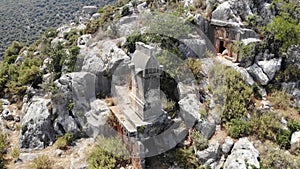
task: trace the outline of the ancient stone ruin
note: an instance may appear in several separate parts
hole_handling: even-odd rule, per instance
[[[154,55],[155,51],[155,48],[139,42],[136,45],[136,50],[129,62],[124,64],[126,65],[130,71],[130,85],[125,87],[116,87],[116,92],[123,98],[117,98],[118,106],[110,107],[111,111],[116,118],[118,124],[117,126],[118,134],[123,137],[123,140],[134,156],[138,157],[133,161],[133,165],[137,168],[144,168],[143,157],[145,156],[143,148],[145,146],[138,140],[142,139],[144,140],[153,136],[154,136],[163,131],[167,124],[166,120],[167,115],[162,109],[161,105],[160,90],[160,73],[162,68]]]

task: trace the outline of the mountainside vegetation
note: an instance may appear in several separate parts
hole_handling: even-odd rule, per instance
[[[27,45],[31,44],[39,38],[43,32],[49,28],[54,28],[62,25],[69,22],[76,22],[76,17],[80,16],[81,8],[85,5],[94,5],[99,7],[111,1],[107,0],[72,0],[74,1],[66,0],[57,1],[55,0],[24,0],[20,1],[10,0],[0,0],[0,38],[1,36],[0,45],[0,58],[2,57],[5,50],[13,41],[18,41],[23,43]]]

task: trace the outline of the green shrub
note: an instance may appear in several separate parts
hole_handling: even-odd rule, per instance
[[[44,36],[47,38],[55,38],[57,35],[57,30],[53,28],[51,28],[47,29],[44,33]]]
[[[223,110],[222,119],[223,122],[231,121],[233,119],[238,119],[246,115],[253,110],[254,106],[253,97],[254,97],[253,93],[252,88],[245,84],[243,81],[241,74],[232,69],[226,69],[225,72],[225,78],[226,96],[225,105]]]
[[[129,53],[133,53],[136,49],[136,47],[135,43],[138,42],[143,42],[142,35],[140,32],[135,32],[133,33],[126,38],[126,43],[125,41],[124,47],[127,48],[127,49]]]
[[[261,160],[261,168],[264,169],[272,169],[289,168],[293,169],[300,168],[300,160],[299,156],[294,156],[289,153],[286,153],[285,150],[283,150],[279,148],[275,145],[273,143],[267,142],[265,146],[266,146],[264,153],[260,156]]]
[[[273,103],[274,107],[274,108],[279,109],[281,109],[286,110],[289,106],[290,101],[290,97],[285,91],[281,90],[282,91],[276,91],[271,94],[269,98],[269,100]]]
[[[97,136],[97,141],[96,145],[92,147],[91,152],[87,153],[87,160],[89,165],[89,169],[97,169],[101,168],[110,169],[116,168],[117,164],[125,163],[129,163],[129,154],[125,146],[120,138],[112,137],[106,138],[103,136],[99,136],[98,138]]]
[[[283,82],[298,81],[296,80],[300,79],[300,70],[297,65],[288,65],[287,67],[283,69],[283,71],[278,72],[275,78],[277,82]]]
[[[15,41],[14,41],[10,47],[8,47],[5,53],[5,58],[6,60],[11,57],[16,57],[24,46],[25,45],[19,42]],[[8,62],[9,64],[14,62],[14,60],[10,60],[10,62]]]
[[[250,122],[245,120],[235,119],[232,120],[226,124],[226,130],[229,136],[236,139],[241,137],[248,136],[250,134],[251,130]]]
[[[290,146],[291,132],[288,130],[280,130],[277,135],[276,138],[276,143],[282,147],[286,149],[289,149],[291,145]]]
[[[254,15],[250,15],[246,17],[246,21],[248,26],[252,27],[256,27],[258,23],[259,16],[256,14],[252,14]]]
[[[0,130],[0,168],[3,168],[4,166],[4,157],[3,152],[5,152],[5,151],[8,147],[9,143],[7,139],[7,135],[3,133],[2,134],[2,130]]]
[[[288,120],[287,126],[291,132],[292,133],[297,132],[295,131],[300,131],[300,122],[297,121],[293,119],[289,121]]]
[[[67,107],[68,110],[70,111],[74,108],[75,104],[73,101],[69,101],[69,103]]]
[[[20,153],[20,149],[15,147],[11,150],[11,156],[16,159],[17,158],[19,157]]]
[[[200,60],[198,60],[191,58],[187,58],[189,59],[185,60],[185,67],[187,67],[187,69],[190,69],[195,77],[196,79],[196,80],[200,81],[202,79],[201,76],[202,68],[202,64]]]
[[[36,158],[32,161],[32,168],[37,169],[51,169],[52,167],[52,163],[48,156],[47,155],[43,155],[41,156],[40,156]]]
[[[277,132],[281,130],[281,125],[279,117],[278,117],[272,112],[265,112],[261,115],[254,114],[252,118],[251,117],[250,125],[251,133],[257,136],[259,139],[266,140],[266,139],[275,141],[276,139]]]
[[[175,118],[176,114],[176,110],[175,109],[176,103],[173,101],[169,99],[166,99],[162,100],[162,107],[168,114],[171,118]]]
[[[208,148],[208,140],[198,131],[193,131],[191,134],[191,138],[193,142],[194,145],[198,151],[201,151],[207,148]]]
[[[75,138],[73,133],[69,132],[68,132],[63,136],[58,138],[56,142],[56,146],[58,149],[62,149],[63,150],[67,149],[68,146],[72,144],[71,143],[74,141],[74,137]]]
[[[171,164],[175,163],[180,167],[190,169],[201,169],[202,167],[199,163],[197,158],[194,152],[192,147],[188,147],[190,148],[177,148],[172,150],[167,153],[167,157],[169,160]]]
[[[222,112],[221,119],[223,123],[227,123],[233,119],[239,119],[246,116],[247,114],[252,112],[254,105],[253,99],[254,97],[253,93],[252,88],[244,83],[241,74],[235,71],[234,69],[226,67],[226,66],[218,64],[211,69],[210,76],[211,78],[209,88],[213,95],[213,99],[217,107],[222,107],[223,109],[219,110]]]

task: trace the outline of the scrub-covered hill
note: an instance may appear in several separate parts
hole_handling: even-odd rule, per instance
[[[0,3],[0,57],[2,56],[6,48],[14,41],[19,41],[24,43],[28,45],[32,43],[39,38],[42,33],[48,28],[57,27],[65,23],[75,19],[75,15],[78,15],[78,11],[85,5],[92,5],[101,6],[108,3],[111,0],[59,0],[61,1],[53,0],[1,0]]]

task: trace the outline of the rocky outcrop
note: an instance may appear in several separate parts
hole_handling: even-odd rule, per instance
[[[230,137],[226,137],[225,141],[222,145],[222,151],[224,154],[228,154],[231,150],[234,144],[233,138],[232,140]]]
[[[210,121],[204,120],[206,121],[199,122],[195,127],[205,138],[210,139],[213,135],[215,132],[216,128],[216,124],[214,123],[208,122]]]
[[[55,131],[59,134],[63,134],[67,132],[80,133],[82,130],[82,125],[83,127],[86,123],[85,111],[86,112],[90,110],[90,102],[96,99],[95,94],[95,75],[85,72],[75,72],[73,73],[65,74],[59,79],[55,81],[55,85],[57,86],[58,90],[56,94],[55,93],[52,99],[53,103],[53,114],[58,117],[54,121],[54,127]]]
[[[276,72],[280,70],[281,68],[281,64],[282,60],[281,58],[277,59],[274,58],[274,59],[263,61],[259,61],[257,62],[258,66],[262,68],[263,72],[267,75],[268,79],[272,80],[274,77]]]
[[[300,131],[296,132],[294,132],[291,137],[291,152],[296,155],[299,155],[300,153]]]
[[[287,59],[285,61],[287,65],[289,64],[297,66],[299,69],[300,67],[300,46],[293,45],[293,47],[292,45],[289,49],[288,47],[287,54]]]
[[[247,17],[251,16],[257,17],[255,22],[259,22],[261,24],[265,25],[271,22],[275,15],[275,12],[271,10],[270,5],[269,3],[262,1],[257,2],[252,0],[231,0],[223,2],[212,12],[212,19],[217,20],[219,20],[229,22],[234,22],[243,25],[243,23],[242,22],[247,20]],[[254,14],[258,15],[254,16]]]
[[[235,143],[230,155],[227,158],[224,164],[224,169],[234,169],[238,168],[241,169],[248,169],[248,166],[252,166],[258,168],[260,168],[259,158],[259,154],[258,150],[255,149],[253,145],[248,139],[249,138],[241,138]]]
[[[247,68],[247,70],[249,73],[259,84],[263,85],[267,85],[270,80],[267,75],[266,75],[261,67],[259,67],[256,63],[251,66]]]
[[[111,92],[111,77],[114,72],[114,71],[119,64],[125,59],[129,59],[125,52],[116,45],[117,41],[118,42],[123,39],[118,39],[114,40],[107,40],[92,44],[91,46],[83,48],[80,50],[81,55],[85,56],[83,62],[82,71],[89,72],[95,75],[96,75],[95,84],[96,90],[96,94],[107,95]]]
[[[91,137],[95,137],[99,134],[105,133],[108,128],[106,123],[109,112],[109,110],[106,105],[105,101],[96,99],[95,90],[95,80],[96,78],[94,74],[86,72],[75,72],[64,75],[54,83],[58,88],[58,92],[54,95],[53,99],[53,113],[55,117],[54,124],[54,128],[56,132],[61,135],[67,132],[71,132],[76,133],[80,135],[86,135]]]
[[[198,122],[200,120],[201,116],[199,112],[200,110],[200,104],[199,99],[196,94],[186,94],[188,95],[179,101],[180,110],[180,114],[184,120],[186,125],[187,124],[190,126],[188,127],[193,127],[196,122]]]
[[[37,97],[33,97],[28,105],[28,107],[23,109],[26,110],[26,111],[21,123],[22,127],[20,137],[20,148],[33,149],[42,149],[49,145],[53,144],[52,143],[55,139],[55,133],[52,124],[51,118],[53,117],[51,113],[50,108],[51,100]]]
[[[214,142],[208,145],[210,146],[206,149],[202,151],[197,151],[196,154],[198,158],[200,164],[203,164],[207,166],[207,165],[211,165],[219,160],[221,156],[221,148],[219,143],[218,142]]]

